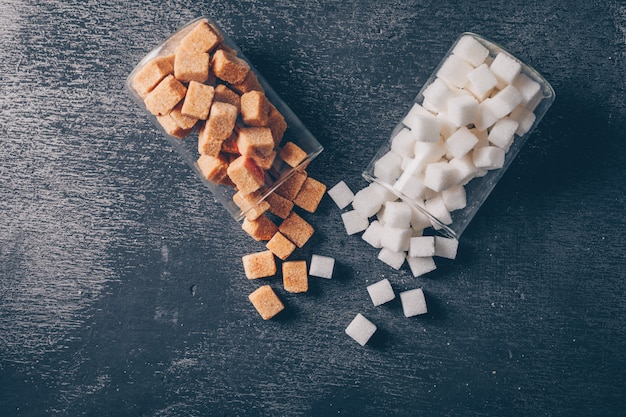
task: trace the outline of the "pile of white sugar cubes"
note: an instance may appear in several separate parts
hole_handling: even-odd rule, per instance
[[[362,232],[362,239],[379,250],[378,259],[398,271],[406,261],[414,278],[433,271],[436,267],[433,257],[455,259],[459,242],[449,233],[443,233],[452,222],[451,212],[467,208],[467,197],[465,187],[472,179],[485,176],[489,171],[502,168],[513,141],[529,132],[536,120],[535,109],[544,97],[541,84],[522,72],[522,64],[503,50],[490,55],[490,50],[474,36],[467,34],[460,38],[396,129],[387,147],[380,151],[374,161],[369,185],[354,194],[343,180],[327,191],[340,209],[347,209],[341,215],[346,231],[350,235]],[[359,313],[345,331],[363,346],[376,331],[376,326]],[[419,288],[400,294],[405,317],[427,312],[423,291]],[[390,282],[384,280],[367,288],[375,306],[395,298]],[[424,235],[424,229],[435,230],[434,236]]]

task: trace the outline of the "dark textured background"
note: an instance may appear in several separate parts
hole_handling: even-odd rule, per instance
[[[0,1],[0,416],[332,416],[619,416],[626,410],[626,259],[625,255],[626,5],[623,1],[293,1]],[[439,261],[436,272],[415,280],[406,269],[395,271],[375,259],[376,251],[356,236],[346,237],[337,207],[327,196],[311,220],[318,233],[297,255],[306,260],[313,252],[338,259],[334,280],[312,279],[310,293],[290,296],[273,281],[288,310],[276,319],[263,323],[246,298],[257,285],[244,278],[240,256],[263,248],[242,232],[124,92],[124,79],[143,55],[185,22],[204,14],[216,19],[327,150],[309,168],[310,175],[331,186],[343,179],[356,191],[365,184],[359,175],[459,33],[471,30],[499,43],[540,71],[556,89],[556,102],[463,236],[456,261]],[[431,311],[425,317],[405,319],[398,301],[374,309],[364,286],[388,277],[397,291],[422,286]],[[371,344],[363,349],[344,334],[344,328],[359,311],[380,326]]]

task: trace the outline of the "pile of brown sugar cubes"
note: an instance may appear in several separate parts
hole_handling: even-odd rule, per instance
[[[188,138],[193,132],[197,131],[198,153],[197,166],[205,179],[220,186],[233,187],[233,202],[246,214],[241,227],[257,241],[267,242],[265,250],[242,257],[245,275],[250,280],[277,275],[277,263],[275,257],[281,260],[284,290],[293,293],[299,293],[308,291],[308,278],[306,260],[287,260],[295,249],[303,247],[314,233],[313,227],[294,210],[295,206],[309,213],[315,212],[326,190],[324,184],[308,176],[302,165],[309,155],[291,140],[281,145],[287,126],[285,118],[266,96],[263,88],[254,72],[245,60],[237,56],[237,52],[224,43],[224,37],[216,27],[206,20],[198,20],[180,39],[173,53],[154,57],[136,70],[131,82],[132,87],[167,134],[179,139]],[[270,285],[263,285],[248,297],[263,319],[270,319],[285,308]],[[272,193],[268,194],[266,174],[278,161],[298,169]]]

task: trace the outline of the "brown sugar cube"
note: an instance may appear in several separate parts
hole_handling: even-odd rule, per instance
[[[306,261],[302,260],[300,261],[288,261],[283,263],[282,266],[283,284],[285,290],[291,293],[302,293],[308,291],[308,278]]]
[[[132,81],[132,86],[142,99],[164,78],[168,75],[174,73],[174,54],[171,55],[156,57],[148,62],[137,71]]]
[[[286,219],[281,224],[278,229],[283,234],[299,248],[302,248],[314,233],[313,227],[297,214],[292,211]]]
[[[249,254],[242,257],[243,265],[246,277],[249,279],[255,279],[274,276],[277,270],[273,253],[269,250],[260,252]]]
[[[307,177],[307,172],[295,170],[289,178],[284,181],[276,190],[275,192],[287,199],[291,201],[296,197],[299,191]]]
[[[281,113],[270,103],[270,108],[267,125],[270,129],[272,133],[276,147],[279,145],[282,139],[287,128],[287,125],[285,120]]]
[[[144,100],[147,110],[151,112],[154,115],[164,115],[169,113],[185,96],[187,90],[185,86],[172,75],[170,74],[165,77],[151,92],[147,94]]]
[[[172,118],[171,113],[166,115],[160,115],[156,116],[157,120],[162,127],[168,135],[181,139],[185,137],[190,133],[192,129],[184,129]]]
[[[240,94],[243,94],[247,92],[254,91],[259,91],[263,92],[264,90],[257,77],[253,71],[249,71],[247,75],[243,81],[239,83],[235,83],[231,84],[232,88]]]
[[[296,167],[303,161],[307,158],[307,153],[294,143],[292,142],[288,142],[280,149],[279,154],[280,158],[292,167]]]
[[[244,123],[250,126],[267,126],[269,115],[269,101],[263,92],[256,91],[245,92],[241,97],[241,114]]]
[[[233,200],[245,215],[246,218],[250,220],[255,220],[270,209],[270,204],[265,200],[260,201],[262,196],[260,192],[256,191],[249,194],[244,194],[240,191],[239,191],[233,195]]]
[[[281,260],[286,260],[291,254],[295,250],[296,246],[282,234],[280,232],[276,232],[272,238],[267,242],[266,247],[268,249]]]
[[[181,46],[191,51],[202,52],[209,52],[216,48],[223,40],[222,36],[216,28],[211,27],[207,21],[199,21],[184,37],[180,43]]]
[[[201,123],[198,129],[198,153],[202,155],[206,155],[217,156],[221,151],[222,146],[224,141],[223,139],[217,139],[212,136],[207,122],[204,123]]]
[[[174,74],[176,78],[182,82],[196,81],[202,83],[208,80],[209,74],[209,69],[210,57],[208,53],[191,50],[179,46],[176,50],[174,64]]]
[[[213,183],[220,184],[229,185],[230,183],[227,173],[228,163],[223,158],[206,155],[202,155],[198,158],[197,163],[198,167],[204,178]]]
[[[245,217],[242,223],[242,229],[251,236],[254,240],[259,241],[269,241],[274,235],[278,230],[278,228],[275,223],[270,220],[267,216],[263,214],[254,220],[250,220]]]
[[[233,134],[227,139],[222,143],[222,146],[221,151],[225,153],[236,155],[240,154],[237,146],[236,139],[236,135],[233,131]]]
[[[275,192],[273,192],[266,197],[266,200],[269,204],[269,212],[277,216],[282,219],[285,219],[289,215],[293,208],[293,202],[283,197]]]
[[[255,162],[257,166],[265,170],[269,170],[272,166],[276,157],[277,153],[276,151],[271,151],[269,155],[263,156],[257,155],[253,155],[252,158]]]
[[[326,191],[326,185],[308,176],[307,178],[302,186],[295,199],[293,200],[294,204],[311,213],[315,212],[320,202]]]
[[[229,164],[228,169],[228,175],[237,188],[245,194],[248,194],[257,190],[264,184],[264,172],[256,165],[252,159],[247,158],[244,156],[240,156]]]
[[[194,117],[188,116],[182,113],[182,109],[183,105],[181,101],[170,113],[170,116],[182,129],[191,131],[195,125],[198,119]]]
[[[197,119],[206,120],[214,98],[214,87],[200,83],[196,81],[190,81],[184,101],[181,110],[183,114]]]
[[[209,134],[215,139],[220,139],[224,140],[230,137],[233,132],[238,113],[237,108],[232,105],[227,103],[214,101],[211,107],[207,123],[207,127],[209,130]]]
[[[241,106],[241,100],[239,95],[235,92],[223,84],[217,84],[215,90],[214,101],[224,102],[235,106],[239,113]]]
[[[213,71],[218,78],[232,84],[242,83],[250,71],[250,67],[244,60],[229,52],[227,52],[223,49],[217,49],[214,54],[212,60],[212,64],[211,66]]]
[[[238,129],[237,143],[238,149],[241,154],[251,158],[255,156],[269,156],[274,148],[274,142],[269,128],[259,127],[248,127]]]
[[[284,306],[270,285],[265,285],[260,287],[249,295],[249,299],[257,311],[264,320],[268,320],[275,316],[284,309]]]

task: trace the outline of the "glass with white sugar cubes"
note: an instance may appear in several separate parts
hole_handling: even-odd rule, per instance
[[[393,194],[392,199],[400,199],[410,205],[414,211],[413,218],[420,229],[412,232],[417,233],[430,226],[443,235],[458,239],[511,163],[555,99],[554,91],[548,82],[536,71],[499,46],[475,34],[465,33],[458,38],[418,94],[407,113],[394,129],[389,140],[382,146],[363,173],[364,178],[371,183],[380,185]]]
[[[233,218],[240,220],[298,170],[302,170],[324,150],[322,146],[268,83],[216,21],[208,17],[200,17],[182,27],[145,56],[132,71],[126,81],[126,88],[132,98],[212,193],[216,201],[222,204]],[[245,212],[232,199],[238,189],[244,191],[227,169],[236,166],[239,179],[255,186],[244,193],[252,199],[247,203]],[[283,152],[287,143],[296,144],[298,154],[291,153],[288,160]],[[245,93],[253,93],[248,95],[247,106],[243,104]],[[242,130],[246,130],[246,140],[242,139]],[[244,116],[243,107],[250,109]],[[233,161],[243,161],[236,165]]]

